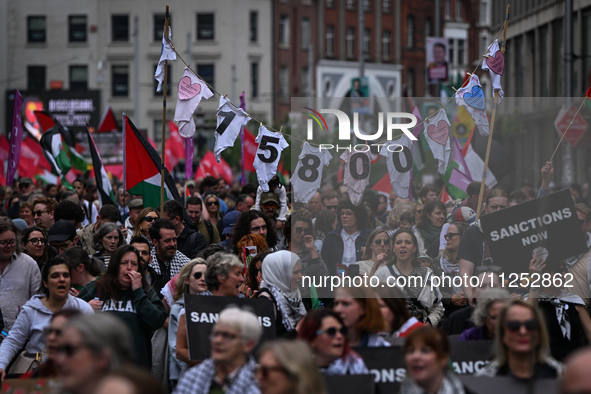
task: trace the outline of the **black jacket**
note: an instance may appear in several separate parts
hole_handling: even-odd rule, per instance
[[[322,258],[328,269],[331,275],[336,275],[336,265],[341,264],[344,251],[344,243],[341,236],[342,229],[338,228],[327,234],[323,243],[321,254]],[[367,228],[361,230],[360,235],[355,239],[356,261],[360,261],[362,254],[361,248],[365,246],[371,230]]]
[[[185,227],[181,233],[177,238],[177,249],[186,256],[191,259],[195,258],[198,252],[206,248],[207,244],[205,236],[196,230],[185,225]]]

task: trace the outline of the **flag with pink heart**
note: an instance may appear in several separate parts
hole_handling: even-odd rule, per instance
[[[434,158],[438,160],[438,169],[439,173],[444,174],[449,162],[451,152],[450,139],[449,137],[451,124],[445,112],[442,108],[433,116],[426,120],[423,132],[425,138],[433,154]]]
[[[494,96],[496,91],[498,93],[498,103],[500,104],[504,93],[501,86],[501,76],[504,72],[505,60],[504,53],[501,49],[497,40],[495,40],[488,48],[487,52],[481,66],[482,70],[488,70],[489,72],[492,83],[493,91],[492,95]]]
[[[486,108],[486,102],[484,93],[480,84],[479,77],[475,74],[470,77],[467,85],[458,90],[455,96],[457,105],[464,106],[474,121],[481,135],[489,135],[489,123],[485,108]]]
[[[183,137],[188,138],[192,138],[196,131],[193,119],[193,115],[197,107],[202,99],[207,99],[212,98],[213,94],[205,82],[200,79],[186,66],[183,75],[178,84],[178,97],[175,112],[174,121],[179,122],[179,134]]]

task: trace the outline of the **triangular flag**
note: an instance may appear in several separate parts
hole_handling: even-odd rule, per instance
[[[119,131],[118,125],[113,111],[109,105],[105,111],[98,125],[97,132],[108,132]]]

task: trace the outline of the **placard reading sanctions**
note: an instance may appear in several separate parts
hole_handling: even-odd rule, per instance
[[[481,217],[482,228],[495,264],[504,267],[506,273],[527,273],[530,261],[534,255],[547,255],[547,264],[555,263],[569,257],[587,252],[585,240],[569,189],[561,191],[507,208]]]
[[[267,340],[274,339],[276,335],[275,320],[275,314],[272,303],[269,299],[259,298],[254,299],[248,298],[243,298],[193,295],[185,294],[185,305],[189,354],[190,360],[203,360],[210,357],[210,344],[209,335],[218,319],[220,312],[230,305],[234,305],[241,308],[247,307],[258,317],[259,323],[263,329],[263,333],[259,344]]]

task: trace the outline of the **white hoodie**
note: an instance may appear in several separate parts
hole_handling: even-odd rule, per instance
[[[45,347],[45,337],[43,333],[44,329],[49,326],[53,313],[42,304],[41,299],[46,296],[42,294],[40,295],[34,295],[23,307],[8,335],[2,342],[0,346],[0,369],[5,370],[9,363],[22,347],[27,344],[26,353],[35,353],[42,352]],[[69,294],[63,309],[75,309],[86,314],[94,313],[93,309],[88,303]]]

